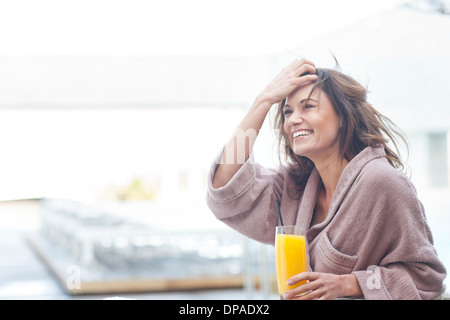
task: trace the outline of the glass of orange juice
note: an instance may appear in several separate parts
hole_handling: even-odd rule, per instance
[[[298,226],[290,225],[285,226],[276,226],[276,233],[275,245],[276,257],[276,268],[278,289],[281,299],[283,299],[283,295],[286,291],[299,286],[305,283],[304,281],[291,286],[287,285],[287,280],[293,276],[302,272],[307,272],[307,258],[306,251],[305,236],[301,234]]]

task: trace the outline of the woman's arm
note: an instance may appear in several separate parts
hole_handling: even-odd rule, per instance
[[[212,182],[214,188],[217,188],[225,186],[248,158],[250,154],[257,136],[266,116],[272,105],[271,102],[263,97],[258,97],[244,118],[227,144],[222,155],[221,163],[218,166]]]
[[[225,186],[248,158],[252,150],[255,141],[264,121],[266,116],[272,105],[281,101],[291,93],[299,86],[317,79],[315,72],[315,68],[313,63],[304,59],[296,60],[282,70],[269,84],[257,98],[229,141],[226,146],[223,153],[221,162],[217,168],[212,182],[213,188],[219,188]],[[308,71],[309,75],[300,76]]]

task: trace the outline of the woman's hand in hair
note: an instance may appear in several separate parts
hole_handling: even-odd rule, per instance
[[[281,70],[281,72],[270,82],[259,96],[260,100],[267,100],[271,105],[280,102],[292,93],[299,86],[316,80],[317,78],[315,66],[312,62],[305,59],[297,59]]]
[[[278,76],[273,79],[261,94],[257,97],[255,101],[227,144],[223,153],[221,162],[218,166],[212,181],[212,187],[217,188],[225,186],[248,158],[252,150],[255,141],[267,114],[273,104],[281,101],[285,98],[300,85],[316,80],[317,78],[314,64],[306,60],[296,60],[282,70]],[[308,72],[309,75],[300,76]]]

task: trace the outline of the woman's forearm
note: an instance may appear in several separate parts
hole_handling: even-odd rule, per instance
[[[227,184],[248,158],[253,148],[254,143],[261,128],[272,103],[263,97],[258,97],[255,101],[227,144],[222,155],[221,163],[219,165],[214,176],[212,183],[214,188],[218,188]]]
[[[212,182],[213,188],[218,188],[226,185],[248,158],[252,150],[254,143],[261,128],[265,118],[272,105],[281,101],[300,85],[311,82],[316,80],[314,63],[304,59],[300,60],[295,60],[281,71],[268,85],[256,99],[254,103],[227,144],[224,150],[221,162],[218,167]]]

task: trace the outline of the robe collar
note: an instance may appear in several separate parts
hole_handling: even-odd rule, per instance
[[[296,224],[300,226],[303,233],[307,235],[307,242],[312,243],[319,233],[331,222],[338,210],[348,191],[351,187],[356,178],[367,163],[372,160],[383,157],[386,155],[383,147],[366,147],[347,164],[343,171],[339,180],[334,194],[325,220],[317,224],[310,228],[311,221],[313,216],[314,209],[322,182],[319,173],[316,168],[313,169],[304,190],[298,211]]]

